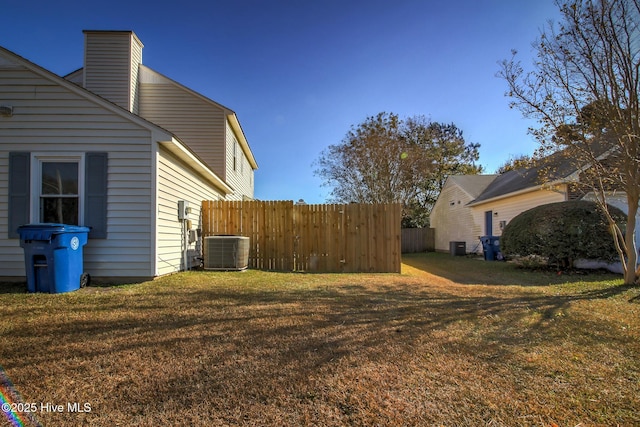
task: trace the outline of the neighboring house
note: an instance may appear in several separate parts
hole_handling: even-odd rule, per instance
[[[574,165],[572,160],[560,152],[549,156],[533,167],[509,171],[500,175],[469,175],[448,177],[430,215],[430,226],[435,229],[435,251],[450,251],[450,242],[465,242],[467,253],[482,253],[482,247],[479,238],[486,235],[500,236],[503,229],[510,220],[521,213],[534,207],[550,203],[581,199],[594,200],[593,194],[580,192],[575,184],[580,180],[581,170]],[[623,192],[608,195],[608,203],[627,212],[626,198]],[[636,235],[636,243],[640,248],[640,235]]]
[[[451,176],[447,179],[430,215],[430,226],[435,229],[435,243],[436,251],[449,251],[451,241],[465,241],[467,253],[482,253],[482,247],[479,238],[487,235],[500,236],[505,225],[513,218],[522,212],[539,205],[572,199],[580,197],[573,190],[571,183],[578,175],[578,171],[565,161],[554,162],[553,172],[549,172],[548,166],[509,171],[501,175],[477,175]],[[542,179],[542,174],[551,174],[551,180]]]
[[[235,199],[253,199],[255,160],[235,113],[231,110],[141,64],[143,44],[132,31],[85,31],[84,67],[63,78],[5,49],[0,47],[0,272],[4,279],[24,278],[24,260],[16,229],[23,223],[58,222],[91,226],[88,244],[84,248],[84,270],[94,278],[114,281],[143,280],[196,266],[200,243],[197,231],[201,223],[200,210],[202,200]],[[192,210],[187,221],[178,218],[178,201],[186,201]]]

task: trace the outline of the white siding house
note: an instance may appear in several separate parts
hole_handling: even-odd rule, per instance
[[[430,227],[435,229],[435,249],[442,252],[449,251],[451,242],[465,242],[467,252],[476,252],[480,242],[478,238],[483,232],[482,222],[478,221],[477,214],[467,206],[495,179],[497,175],[466,175],[462,176],[452,176],[448,177],[430,215]]]
[[[18,225],[41,222],[65,222],[92,227],[88,244],[84,247],[85,269],[94,279],[110,281],[143,280],[194,266],[200,245],[195,231],[200,224],[200,207],[203,200],[253,197],[253,172],[257,165],[234,112],[170,80],[142,65],[142,44],[131,31],[85,31],[85,67],[62,78],[0,46],[0,106],[11,107],[12,112],[0,116],[0,279],[24,279],[24,256],[16,231]],[[48,205],[50,194],[44,189],[49,171],[54,169],[67,190],[63,196],[70,204],[58,213],[60,221],[51,221]],[[228,169],[230,133],[237,142],[239,157],[244,159],[244,176]],[[189,222],[178,220],[178,200],[188,201],[192,209]],[[162,112],[162,106],[176,105],[180,101],[184,107]]]
[[[230,199],[253,198],[253,172],[257,165],[236,116],[234,112],[227,108],[144,66],[140,66],[140,115],[180,136],[183,141],[226,182],[235,190],[229,195]],[[239,174],[241,158],[248,166],[246,174]],[[234,148],[232,141],[236,144]]]
[[[482,247],[479,237],[488,235],[500,236],[505,225],[520,213],[540,205],[568,200],[570,196],[568,183],[572,180],[575,170],[550,184],[540,184],[538,170],[531,169],[526,171],[511,171],[501,175],[478,175],[452,176],[448,178],[430,216],[431,227],[435,229],[435,251],[449,251],[449,242],[454,241],[465,241],[467,253],[482,253]]]

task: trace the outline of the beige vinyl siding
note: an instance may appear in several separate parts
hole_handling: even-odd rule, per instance
[[[141,67],[140,94],[140,115],[146,119],[168,130],[180,139],[222,179],[226,180],[224,158],[222,154],[225,149],[224,142],[226,117],[224,109],[193,94],[159,74],[145,67]]]
[[[139,88],[139,82],[140,66],[142,63],[142,43],[132,33],[131,42],[131,53],[130,59],[131,63],[129,92],[130,106],[131,106],[130,111],[135,114],[139,114],[139,98],[138,94]]]
[[[184,200],[189,202],[191,209],[190,219],[194,230],[202,227],[201,209],[202,201],[207,200],[217,200],[223,198],[209,183],[200,176],[194,173],[189,167],[165,150],[161,148],[158,155],[158,214],[157,229],[158,239],[157,274],[161,275],[181,270],[183,241],[182,226],[177,216],[179,200]],[[200,242],[188,245],[189,252],[188,261],[192,267],[195,254],[200,255]]]
[[[432,211],[430,218],[430,226],[435,229],[435,246],[437,251],[449,252],[449,241],[465,241],[467,252],[482,253],[482,246],[478,237],[485,235],[485,212],[492,211],[492,225],[493,235],[500,236],[502,232],[500,225],[501,221],[507,223],[520,213],[539,205],[566,200],[566,186],[562,185],[554,191],[546,190],[535,190],[475,206],[466,206],[472,200],[471,196],[454,183],[447,182]]]
[[[152,225],[156,219],[151,217],[153,210],[151,147],[151,131],[132,120],[126,118],[87,96],[79,89],[74,91],[25,68],[0,68],[0,98],[3,104],[14,106],[14,117],[0,119],[0,200],[5,200],[0,205],[0,265],[3,276],[24,276],[24,258],[18,239],[7,239],[8,156],[11,151],[25,151],[33,153],[74,154],[95,151],[108,152],[108,239],[91,239],[84,249],[85,271],[96,277],[133,276],[149,277],[153,275],[153,260],[151,254],[154,242]]]
[[[142,59],[142,45],[132,32],[106,31],[86,31],[85,39],[84,87],[93,92],[113,102],[130,111],[135,111],[135,103],[139,65]]]
[[[430,217],[430,227],[435,229],[435,247],[436,251],[448,252],[450,248],[450,242],[454,241],[458,242],[462,241],[466,243],[466,248],[467,252],[473,252],[479,242],[480,229],[479,224],[475,221],[473,213],[467,205],[471,201],[471,197],[457,185],[448,181],[433,208]]]
[[[516,195],[495,201],[481,204],[477,206],[472,207],[474,222],[481,225],[481,233],[484,234],[484,230],[485,212],[492,211],[492,223],[493,235],[499,236],[503,233],[500,227],[501,220],[507,223],[519,214],[534,207],[550,203],[560,202],[566,200],[566,185],[561,185],[557,191],[544,190],[544,189],[535,190],[522,194]]]
[[[226,182],[234,189],[233,193],[228,195],[226,199],[233,200],[253,199],[254,193],[253,176],[254,172],[231,127],[227,120],[226,127],[226,161],[227,171]],[[234,156],[235,158],[235,166],[234,163]]]

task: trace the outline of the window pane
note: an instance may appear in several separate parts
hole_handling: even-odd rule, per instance
[[[78,220],[78,198],[66,198],[44,197],[40,199],[40,221],[44,223],[60,223],[72,225],[79,225]]]
[[[42,162],[42,195],[53,194],[78,195],[78,164],[70,162]]]

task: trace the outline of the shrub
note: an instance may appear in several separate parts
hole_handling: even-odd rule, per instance
[[[569,201],[544,205],[533,208],[518,215],[507,224],[500,239],[502,253],[507,257],[514,258],[529,256],[541,257],[547,260],[548,264],[564,268],[572,266],[575,259],[587,259],[611,262],[620,260],[605,216],[593,201]],[[620,209],[609,206],[610,213],[621,226],[626,225],[626,216]]]

